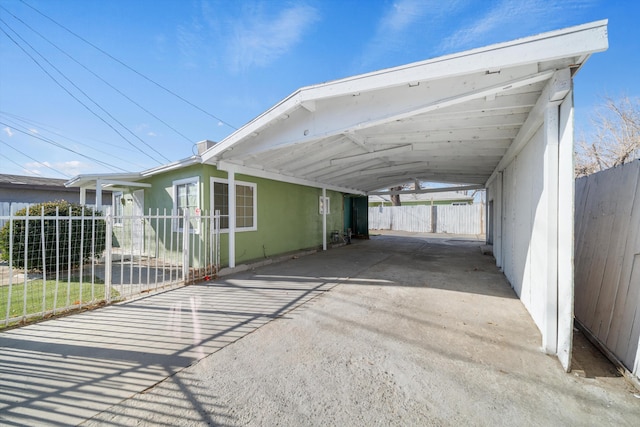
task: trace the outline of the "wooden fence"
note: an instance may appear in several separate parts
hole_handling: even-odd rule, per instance
[[[639,351],[640,323],[640,160],[629,164],[601,172],[576,180],[575,241],[575,316],[577,321],[612,355],[637,377],[640,376],[640,355]]]
[[[472,205],[439,205],[429,206],[425,205],[390,207],[369,207],[369,228],[375,230],[391,230],[413,232],[461,234],[478,235],[485,234],[485,211],[484,204],[476,204]]]

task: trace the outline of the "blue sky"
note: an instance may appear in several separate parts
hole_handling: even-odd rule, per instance
[[[219,141],[300,87],[602,19],[609,19],[609,50],[593,56],[575,78],[576,124],[578,136],[587,136],[592,132],[589,118],[605,96],[640,96],[640,2],[595,0],[513,0],[491,1],[372,0],[244,1],[189,0],[0,0],[0,173],[68,178],[83,173],[138,171],[190,156],[195,142],[206,139]]]

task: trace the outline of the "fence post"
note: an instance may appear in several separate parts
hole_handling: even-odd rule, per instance
[[[190,225],[190,221],[189,210],[185,209],[182,232],[183,230],[183,280],[186,284],[188,280],[189,264],[190,255],[189,252],[189,243]]]
[[[26,210],[25,225],[25,236],[23,266],[24,277],[23,298],[23,315],[22,320],[24,321],[26,319],[27,311],[27,300],[28,290],[27,292],[28,284],[28,267],[29,233],[29,218],[30,210],[28,207]]]
[[[46,291],[47,281],[46,246],[46,239],[44,213],[44,206],[41,206],[41,213],[40,224],[41,228],[40,231],[41,235],[41,239],[42,271],[43,276],[42,281],[42,310],[43,316],[46,311]]]
[[[215,263],[216,275],[219,271],[220,267],[220,210],[216,210],[215,213],[214,223],[215,231],[215,251],[216,249],[215,258]]]
[[[437,213],[438,208],[437,205],[432,204],[431,207],[431,233],[437,233],[438,214]]]
[[[108,207],[106,211],[105,222],[105,227],[106,229],[105,234],[105,270],[104,275],[106,299],[109,304],[111,301],[111,292],[112,270],[112,241],[113,223],[113,219],[111,207]]]

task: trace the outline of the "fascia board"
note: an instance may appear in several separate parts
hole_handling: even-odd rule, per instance
[[[428,60],[320,84],[301,88],[202,154],[202,162],[211,162],[220,154],[264,127],[295,109],[306,103],[328,98],[406,84],[413,82],[435,80],[441,78],[467,74],[485,70],[498,69],[567,57],[581,57],[584,61],[592,53],[608,49],[607,28],[608,20],[603,20],[502,43]]]
[[[324,188],[328,190],[336,191],[344,193],[353,194],[365,195],[364,191],[352,188],[344,187],[322,183],[286,175],[245,166],[225,161],[219,161],[217,165],[218,170],[237,173],[276,181],[307,186],[315,188]]]
[[[123,174],[116,173],[114,174],[86,174],[78,175],[72,178],[64,183],[65,187],[84,187],[90,182],[103,179],[110,180],[134,180],[142,178],[139,173]]]
[[[140,172],[140,177],[147,177],[155,175],[172,170],[177,169],[195,164],[201,164],[202,160],[200,156],[194,156],[187,158],[170,163],[153,168]]]

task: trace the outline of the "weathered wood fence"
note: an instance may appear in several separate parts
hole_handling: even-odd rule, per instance
[[[575,241],[575,316],[578,322],[592,334],[606,350],[636,376],[640,376],[640,354],[639,350],[640,324],[640,160],[601,172],[576,180]]]
[[[375,230],[391,230],[413,232],[463,234],[485,234],[485,213],[484,204],[476,204],[472,205],[436,205],[432,206],[422,205],[373,207],[369,207],[369,228]]]

